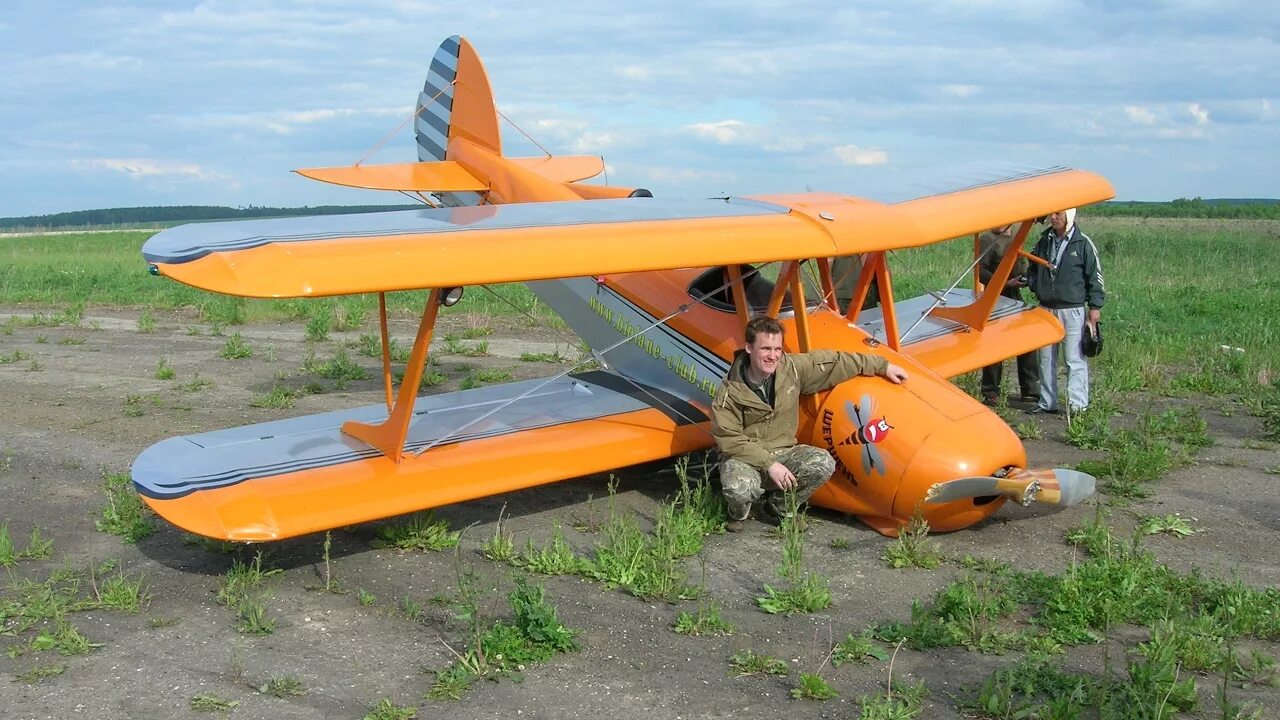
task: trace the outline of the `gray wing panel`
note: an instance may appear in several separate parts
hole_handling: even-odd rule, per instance
[[[925,295],[894,303],[895,313],[901,334],[900,343],[905,346],[950,333],[967,331],[967,327],[957,322],[932,316],[920,318],[931,309],[936,301],[933,295]],[[860,311],[857,325],[877,340],[886,341],[886,336],[881,307],[876,307]],[[1023,302],[1000,295],[989,317],[994,320],[1026,311],[1032,307]],[[959,307],[973,302],[975,297],[971,289],[954,289],[944,295],[940,307]]]
[[[386,406],[376,405],[166,439],[146,449],[134,462],[131,475],[140,494],[167,500],[201,490],[231,485],[253,479],[324,467],[379,456],[379,452],[341,432],[341,425],[349,420],[378,424],[387,418]],[[587,373],[578,377],[565,377],[546,385],[488,418],[475,423],[478,418],[546,381],[534,380],[418,398],[406,440],[405,450],[413,452],[447,437],[446,443],[456,443],[656,407],[670,414],[673,403],[685,418],[706,419],[702,412],[659,390],[637,388],[635,384],[607,373]]]
[[[757,216],[788,213],[788,208],[763,202],[734,198],[694,200],[662,200],[650,198],[598,199],[590,202],[570,201],[413,210],[389,212],[190,224],[162,231],[146,241],[142,249],[145,259],[152,263],[180,263],[193,261],[213,252],[241,250],[273,243],[307,242],[338,238],[414,235],[467,231],[691,219]]]

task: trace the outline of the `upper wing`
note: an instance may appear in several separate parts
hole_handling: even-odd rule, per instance
[[[519,281],[852,254],[923,245],[1064,208],[1096,202],[1113,196],[1111,185],[1095,174],[1072,170],[1053,171],[892,205],[829,194],[772,196],[752,199],[666,200],[639,198],[521,204],[186,225],[156,234],[143,245],[143,255],[165,275],[194,286],[223,293],[253,297],[317,296]]]
[[[132,465],[134,486],[156,512],[178,526],[204,536],[239,541],[274,540],[411,512],[681,454],[710,445],[704,410],[661,390],[646,388],[601,370],[553,381],[511,404],[502,405],[537,386],[534,380],[419,398],[406,442],[406,455],[397,463],[340,431],[344,420],[377,421],[386,418],[386,406],[371,406],[162,440],[143,452]]]

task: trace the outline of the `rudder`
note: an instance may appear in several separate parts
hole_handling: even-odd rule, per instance
[[[442,42],[432,59],[423,90],[419,96],[415,122],[415,134],[420,162],[441,161],[448,159],[449,142],[455,138],[464,138],[501,155],[501,144],[497,113],[486,71],[477,54],[466,39],[455,35]]]

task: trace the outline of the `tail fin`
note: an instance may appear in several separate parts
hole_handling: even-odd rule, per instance
[[[422,92],[419,97],[415,121],[415,134],[419,161],[446,161],[451,139],[462,137],[501,155],[501,142],[497,114],[490,85],[483,65],[469,42],[459,36],[451,36],[441,44],[433,57]]]

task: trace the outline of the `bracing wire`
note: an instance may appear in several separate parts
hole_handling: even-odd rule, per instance
[[[445,442],[468,428],[489,418],[513,404],[537,392],[548,385],[566,376],[593,361],[600,362],[606,366],[602,359],[607,354],[671,319],[690,310],[730,286],[733,281],[729,281],[691,303],[682,304],[675,310],[645,327],[578,362],[569,368],[532,387],[519,395],[506,400],[491,410],[465,423],[414,452],[416,457]],[[653,398],[683,418],[700,427],[698,423],[654,396]],[[742,276],[742,280],[760,272],[760,268],[756,268]],[[653,397],[652,393],[628,378],[627,380]]]

